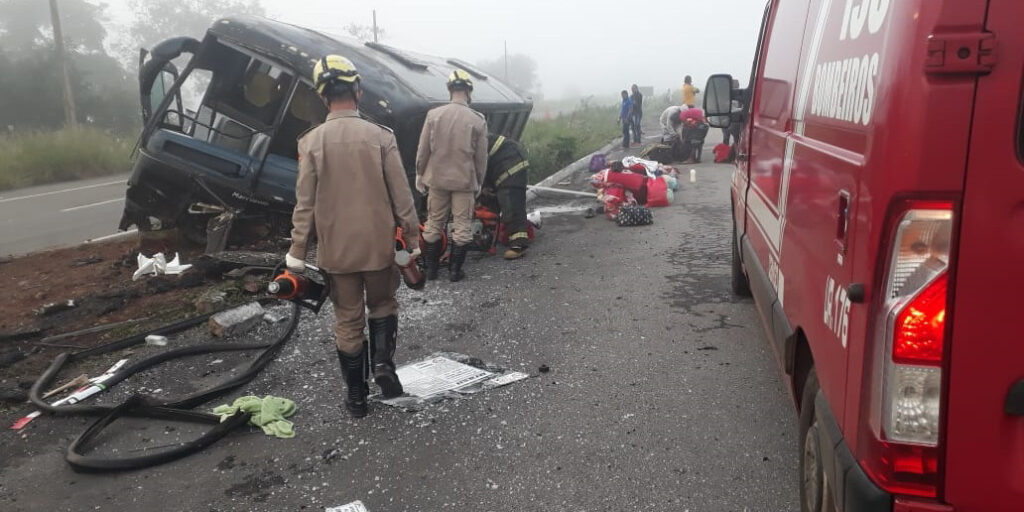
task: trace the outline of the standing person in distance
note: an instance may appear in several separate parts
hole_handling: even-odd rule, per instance
[[[303,134],[298,141],[299,167],[296,185],[296,204],[293,214],[292,246],[286,256],[286,266],[294,272],[304,271],[309,236],[315,232],[317,239],[317,265],[330,274],[330,295],[334,305],[337,352],[347,390],[346,407],[352,417],[364,417],[367,412],[367,343],[369,348],[372,373],[384,396],[394,398],[404,393],[393,359],[397,343],[398,322],[396,293],[401,276],[394,262],[394,237],[396,225],[409,235],[405,241],[413,256],[418,256],[418,220],[393,131],[360,118],[358,108],[362,95],[360,75],[350,60],[338,55],[327,55],[314,65],[313,82],[329,111],[324,123]],[[367,308],[369,312],[369,344],[364,335]]]
[[[701,91],[693,85],[691,76],[687,75],[684,79],[684,84],[682,87],[682,91],[683,105],[693,109],[696,105],[696,94]]]
[[[633,104],[631,98],[626,90],[622,90],[621,93],[622,101],[620,109],[620,113],[618,121],[622,127],[623,138],[622,147],[626,149],[630,148],[630,134],[632,122],[632,112]]]
[[[641,141],[642,129],[641,125],[643,113],[643,97],[637,85],[633,84],[631,89],[632,91],[630,98],[632,102],[632,119],[633,141],[634,145],[640,145]]]
[[[487,126],[484,116],[469,107],[473,86],[471,76],[464,70],[455,68],[446,84],[450,94],[450,103],[430,110],[426,117],[419,143],[416,161],[416,189],[427,196],[428,219],[424,233],[426,276],[428,280],[437,280],[441,246],[441,239],[449,214],[453,217],[453,243],[449,262],[450,282],[460,281],[466,277],[462,269],[472,237],[471,230],[475,201],[485,178],[488,155]]]

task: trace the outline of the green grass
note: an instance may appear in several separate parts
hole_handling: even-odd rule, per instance
[[[130,156],[132,141],[114,136],[93,128],[79,128],[48,132],[35,132],[20,134],[0,135],[0,190],[100,176],[125,172],[130,169]]]
[[[618,111],[618,105],[596,106],[581,102],[573,111],[548,119],[531,119],[524,130],[522,142],[529,152],[530,157],[529,182],[535,184],[562,168],[589,153],[599,149],[621,135],[621,128],[616,122]]]

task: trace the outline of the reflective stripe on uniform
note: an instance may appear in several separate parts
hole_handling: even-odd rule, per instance
[[[529,234],[525,231],[521,231],[513,234],[509,236],[509,241],[511,241],[521,239],[528,238]]]
[[[494,144],[491,148],[489,153],[489,157],[494,155],[500,148],[506,140],[504,136],[498,136]]]
[[[495,182],[495,186],[500,184],[507,179],[519,172],[529,167],[529,163],[528,160],[525,160],[512,167],[506,171],[497,178]]]

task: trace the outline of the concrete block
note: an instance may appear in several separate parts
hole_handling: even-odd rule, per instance
[[[242,306],[216,314],[210,318],[209,323],[210,330],[213,335],[219,337],[233,336],[243,334],[250,329],[261,320],[265,312],[263,307],[258,302],[253,302]]]

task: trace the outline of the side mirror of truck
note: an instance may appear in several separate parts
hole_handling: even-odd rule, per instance
[[[717,74],[709,77],[704,92],[704,103],[703,108],[709,125],[718,128],[728,128],[731,123],[733,80],[730,74]]]

